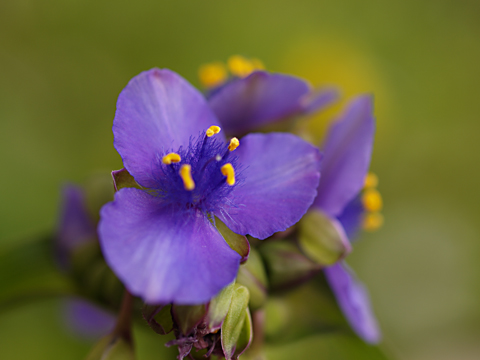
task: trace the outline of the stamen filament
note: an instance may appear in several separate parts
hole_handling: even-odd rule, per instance
[[[181,158],[179,154],[175,153],[170,153],[164,156],[163,155],[162,162],[164,164],[169,165],[172,163],[177,163],[181,161]]]
[[[191,175],[191,165],[187,164],[183,164],[185,165],[182,165],[179,171],[179,174],[182,179],[184,184],[184,188],[189,191],[191,191],[195,188],[195,184]]]
[[[210,137],[214,135],[215,134],[219,133],[221,130],[222,129],[218,126],[211,126],[207,129],[206,133],[207,137]]]
[[[227,177],[226,181],[228,185],[233,186],[235,183],[235,172],[233,167],[231,163],[227,163],[221,167],[221,171],[223,175]]]
[[[229,151],[234,151],[239,145],[239,140],[235,137],[233,137],[230,141],[230,143],[228,147]]]

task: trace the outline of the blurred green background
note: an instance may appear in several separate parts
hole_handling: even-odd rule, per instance
[[[111,127],[118,93],[135,74],[155,66],[172,68],[197,86],[197,66],[215,60],[225,61],[232,53],[261,58],[269,70],[296,74],[311,80],[314,85],[334,84],[343,90],[344,100],[358,93],[374,93],[378,126],[372,168],[380,177],[379,188],[384,197],[386,222],[380,232],[365,234],[348,261],[367,285],[384,334],[384,344],[400,359],[478,359],[480,355],[480,281],[479,243],[480,123],[479,79],[480,49],[480,2],[471,0],[401,1],[308,0],[178,1],[4,0],[0,2],[0,149],[0,248],[12,246],[55,227],[61,186],[66,181],[81,183],[90,173],[121,168],[121,161],[112,145]],[[83,359],[90,345],[65,333],[55,299],[0,311],[0,346],[2,359]],[[164,347],[140,328],[138,349],[151,349],[159,353],[142,350],[140,359],[159,358]],[[339,106],[316,118],[312,127],[319,135]]]

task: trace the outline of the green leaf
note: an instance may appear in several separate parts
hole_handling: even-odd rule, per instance
[[[241,265],[237,277],[237,283],[245,286],[248,288],[250,296],[250,307],[253,311],[263,306],[267,297],[267,278],[263,262],[261,257],[257,250],[256,251],[252,246],[248,260],[245,264]]]
[[[221,339],[223,351],[227,360],[234,358],[237,345],[239,341],[243,343],[245,335],[242,336],[243,327],[246,319],[246,312],[248,311],[249,295],[248,289],[235,283],[233,296],[228,313],[221,327]]]
[[[228,312],[231,303],[234,290],[235,282],[233,282],[222,289],[220,293],[211,300],[208,307],[207,318],[206,316],[207,327],[210,332],[212,332],[219,329]]]
[[[230,247],[242,256],[241,263],[246,262],[249,256],[250,250],[250,245],[247,239],[244,235],[237,234],[230,230],[222,221],[215,217],[215,225],[217,229],[221,234]]]
[[[13,306],[23,302],[30,301],[43,297],[63,295],[71,295],[76,294],[76,289],[72,281],[58,270],[53,254],[52,238],[48,236],[35,240],[22,243],[12,248],[0,250],[0,309],[4,310],[9,306]]]
[[[332,265],[345,256],[351,249],[350,245],[342,228],[335,219],[332,219],[322,212],[317,210],[309,210],[299,223],[299,244],[302,250],[306,255],[319,264],[325,266]]]

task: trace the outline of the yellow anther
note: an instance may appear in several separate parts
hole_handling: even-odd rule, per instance
[[[230,162],[221,167],[221,171],[223,175],[227,177],[226,181],[228,185],[232,186],[233,185],[235,184],[235,172],[233,167]]]
[[[226,81],[228,76],[226,68],[224,64],[220,62],[213,62],[215,63],[210,63],[200,66],[198,73],[199,78],[202,84],[206,87],[214,87],[222,84]]]
[[[219,133],[221,130],[222,129],[218,126],[211,126],[207,129],[206,134],[209,138],[215,134]]]
[[[162,157],[162,163],[168,165],[172,163],[177,163],[181,161],[181,158],[179,154],[175,153],[170,153]]]
[[[365,179],[364,186],[366,188],[374,188],[378,186],[378,178],[376,174],[370,172],[366,175]]]
[[[384,222],[384,218],[381,213],[374,212],[376,213],[367,213],[364,218],[363,220],[362,227],[364,230],[370,231],[374,231],[378,230],[383,224]]]
[[[255,70],[265,70],[265,67],[262,61],[256,58],[252,58],[251,61],[252,65],[254,66]]]
[[[238,77],[242,78],[247,76],[255,70],[255,67],[253,63],[249,60],[242,56],[238,55],[233,55],[228,59],[227,64],[229,69],[232,74]]]
[[[233,137],[230,141],[229,145],[228,147],[229,151],[234,151],[239,145],[239,140],[235,137]]]
[[[191,165],[187,164],[183,164],[180,169],[179,174],[183,181],[185,189],[190,191],[194,189],[195,188],[195,184],[191,175]]]
[[[362,202],[364,207],[366,211],[373,212],[381,211],[383,204],[382,198],[379,192],[375,189],[371,188],[372,189],[368,189],[363,193],[362,198]]]

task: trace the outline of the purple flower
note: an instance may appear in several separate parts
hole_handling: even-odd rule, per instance
[[[352,238],[358,230],[364,210],[359,195],[363,187],[369,166],[373,144],[375,128],[371,97],[363,96],[353,100],[345,113],[330,129],[323,146],[324,156],[321,168],[322,176],[318,189],[318,194],[311,208],[320,210],[333,219],[339,220],[348,236]],[[344,261],[342,261],[323,270],[339,305],[352,328],[361,338],[370,343],[377,343],[380,339],[380,331],[371,307],[369,298],[365,288],[356,278],[354,274],[347,266]]]
[[[102,249],[108,263],[132,293],[141,297],[148,303],[167,303],[192,304],[206,302],[235,278],[241,256],[231,249],[216,228],[214,215],[237,234],[247,234],[263,239],[296,223],[315,199],[319,176],[320,155],[317,149],[293,135],[280,133],[247,135],[239,141],[235,138],[227,142],[220,128],[222,124],[214,114],[201,94],[177,74],[169,70],[152,69],[133,78],[119,96],[113,127],[115,148],[121,156],[125,167],[143,189],[123,188],[116,193],[115,200],[102,208],[99,232]]]

